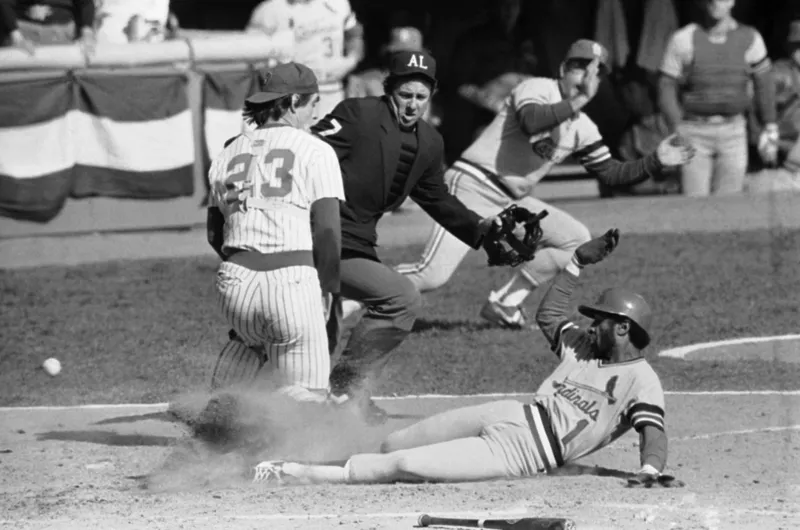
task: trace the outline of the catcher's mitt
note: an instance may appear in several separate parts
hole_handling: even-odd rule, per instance
[[[548,211],[544,210],[535,214],[523,207],[512,204],[503,210],[498,216],[502,223],[500,227],[494,225],[483,241],[483,247],[487,254],[489,266],[516,266],[522,263],[533,259],[543,234],[540,224],[541,220],[548,215]]]
[[[675,478],[674,476],[662,474],[656,475],[644,473],[640,473],[632,477],[627,480],[627,488],[650,488],[654,487],[673,488],[680,488],[685,486],[684,482]]]

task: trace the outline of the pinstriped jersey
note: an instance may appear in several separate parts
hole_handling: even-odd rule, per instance
[[[528,104],[552,105],[562,100],[558,81],[554,79],[535,77],[523,81],[515,87],[505,101],[499,113],[462,155],[464,159],[500,176],[523,177],[535,183],[548,174],[552,167],[564,161],[569,156],[575,153],[580,162],[588,168],[611,158],[610,152],[604,143],[597,127],[587,115],[581,112],[550,130],[530,136],[523,131],[518,113]]]
[[[280,32],[291,31],[294,35],[295,50],[294,61],[309,65],[312,69],[323,68],[325,60],[340,59],[344,56],[344,32],[355,28],[358,22],[348,0],[265,0],[254,9],[248,27],[248,31],[262,31],[270,35]],[[333,85],[338,91],[341,87],[340,80],[330,83],[324,83],[324,76],[317,74],[320,79],[320,92],[325,92],[329,85]]]
[[[546,407],[565,462],[576,460],[608,445],[632,428],[638,431],[649,425],[665,431],[664,415],[665,411],[664,396],[659,377],[644,358],[618,363],[608,363],[592,357],[592,347],[587,333],[572,322],[566,321],[559,326],[554,349],[562,362],[537,390],[536,400]]]
[[[334,198],[344,200],[343,184],[338,159],[330,146],[307,132],[289,126],[275,125],[243,133],[228,144],[213,162],[209,173],[210,205],[219,208],[225,217],[223,252],[233,248],[270,253],[299,250],[313,250],[310,217],[311,204],[322,198]]]

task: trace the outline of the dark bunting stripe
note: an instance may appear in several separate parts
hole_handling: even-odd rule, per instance
[[[163,199],[188,196],[192,196],[194,192],[194,183],[193,166],[189,165],[160,171],[139,172],[93,166],[77,165],[75,169],[74,183],[70,194],[71,198],[81,198],[101,196],[108,197],[134,199]]]
[[[62,209],[67,198],[72,188],[74,173],[73,167],[33,178],[18,179],[11,176],[0,174],[0,216],[21,220],[45,223],[55,218]]]
[[[187,79],[184,73],[176,73],[132,77],[128,75],[115,76],[106,74],[94,76],[90,74],[76,76],[78,98],[77,103],[78,108],[86,113],[120,122],[143,122],[170,118],[188,109]]]

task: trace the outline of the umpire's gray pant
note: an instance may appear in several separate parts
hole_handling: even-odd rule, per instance
[[[373,258],[349,255],[345,251],[341,265],[341,297],[362,302],[366,307],[366,313],[353,330],[337,364],[332,369],[330,379],[331,392],[335,395],[354,394],[366,390],[367,383],[377,379],[388,362],[392,351],[399,346],[411,331],[422,305],[421,296],[410,280]],[[329,350],[333,353],[342,336],[342,319],[341,304],[338,300],[332,310],[328,324]]]

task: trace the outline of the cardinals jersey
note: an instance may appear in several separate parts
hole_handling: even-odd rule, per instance
[[[323,66],[325,60],[344,57],[344,33],[356,27],[358,22],[348,0],[265,0],[254,9],[248,27],[248,31],[262,31],[269,35],[289,30],[294,33],[295,49],[294,60],[314,68]],[[320,92],[324,91],[324,87],[321,83]]]
[[[523,131],[518,113],[528,104],[552,105],[562,100],[558,80],[535,77],[523,81],[515,87],[505,101],[500,111],[474,142],[463,153],[462,158],[501,177],[525,177],[535,183],[545,176],[553,166],[562,162],[569,156],[575,153],[582,164],[590,165],[607,160],[612,156],[604,143],[597,127],[587,115],[581,112],[550,130],[531,136]]]
[[[310,207],[316,201],[323,198],[344,199],[342,178],[337,157],[330,146],[307,132],[287,126],[277,125],[246,132],[233,139],[213,162],[209,173],[210,205],[219,208],[225,217],[223,252],[233,248],[258,251],[264,253],[313,249],[310,219]]]
[[[664,395],[658,376],[646,360],[641,358],[621,363],[608,363],[591,357],[592,349],[588,334],[569,320],[559,326],[554,349],[562,361],[551,375],[543,382],[537,392],[536,401],[547,409],[556,439],[547,450],[560,455],[564,462],[574,461],[608,445],[632,428],[640,431],[645,425],[664,430]],[[553,462],[558,461],[554,454]]]

